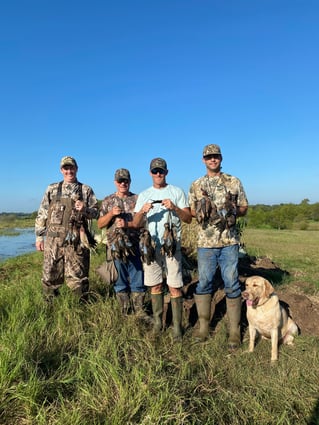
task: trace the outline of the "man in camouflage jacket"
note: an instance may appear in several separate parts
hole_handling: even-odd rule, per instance
[[[118,277],[114,285],[114,289],[123,314],[126,315],[131,308],[138,318],[147,319],[147,315],[144,310],[145,288],[144,283],[143,268],[140,256],[139,245],[139,239],[140,229],[132,227],[133,214],[137,198],[137,195],[130,191],[131,179],[129,169],[121,168],[115,171],[114,182],[116,188],[116,192],[106,196],[102,202],[100,209],[100,216],[98,220],[98,227],[102,229],[106,228],[107,249],[111,254],[118,272]]]
[[[209,334],[210,309],[212,294],[216,288],[214,288],[213,281],[217,267],[219,265],[224,285],[226,296],[227,312],[229,324],[229,347],[232,351],[240,345],[241,292],[240,283],[238,277],[238,264],[239,236],[236,226],[236,218],[246,214],[248,207],[248,203],[246,195],[240,180],[234,176],[221,172],[222,155],[219,145],[211,144],[204,147],[202,160],[206,167],[206,174],[192,183],[189,192],[189,203],[193,217],[196,217],[198,224],[198,235],[197,248],[199,280],[195,293],[195,300],[200,324],[199,331],[194,334],[200,340],[205,340]]]
[[[44,252],[42,280],[42,285],[45,298],[49,300],[59,294],[59,289],[65,280],[68,287],[81,299],[86,300],[89,286],[90,248],[95,242],[88,229],[88,220],[98,218],[98,204],[95,194],[90,186],[80,183],[77,179],[78,166],[76,160],[69,156],[61,158],[60,169],[63,176],[63,181],[51,184],[47,188],[42,199],[35,222],[36,250]]]

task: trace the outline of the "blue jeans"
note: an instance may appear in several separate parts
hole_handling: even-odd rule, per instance
[[[239,245],[233,245],[220,248],[197,248],[199,281],[196,288],[196,294],[199,295],[212,294],[216,289],[213,285],[213,281],[218,264],[220,266],[221,276],[223,280],[225,289],[226,296],[229,298],[235,298],[241,295],[241,288],[238,276],[238,259]]]
[[[114,289],[116,293],[121,292],[145,292],[146,288],[144,285],[144,281],[143,268],[142,263],[139,256],[129,256],[127,262],[120,261],[115,259],[115,265],[118,272],[118,278],[114,285]]]

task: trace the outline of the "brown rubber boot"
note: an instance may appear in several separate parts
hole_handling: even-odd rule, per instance
[[[52,305],[53,302],[56,297],[58,297],[59,293],[59,290],[57,289],[50,289],[50,287],[44,285],[43,288],[43,298],[45,302],[49,305]]]
[[[122,314],[125,315],[127,315],[129,311],[130,305],[130,301],[129,296],[127,292],[118,292],[117,294],[116,292],[116,297],[120,305]]]
[[[228,347],[230,351],[234,351],[240,346],[241,342],[240,326],[241,316],[241,311],[242,303],[241,296],[235,298],[226,298],[227,313],[229,324],[229,332]]]
[[[88,301],[88,294],[89,286],[88,282],[83,283],[85,284],[82,283],[82,285],[72,289],[72,294],[79,299],[80,304],[86,304]]]
[[[211,294],[197,295],[195,293],[194,297],[196,305],[198,315],[199,325],[199,330],[196,330],[193,335],[197,341],[204,341],[208,338],[211,312],[211,301],[212,297]]]
[[[183,298],[184,297],[180,296],[178,297],[174,297],[176,298],[171,297],[172,319],[173,319],[173,336],[174,340],[179,340],[181,339],[183,334],[182,327],[183,302]]]
[[[153,315],[154,322],[153,323],[153,328],[154,334],[158,334],[162,331],[162,327],[163,305],[164,301],[163,293],[160,293],[156,294],[151,294],[151,298]]]
[[[132,292],[131,295],[131,299],[134,313],[137,319],[140,319],[149,324],[153,322],[151,317],[148,315],[144,309],[144,307],[145,293],[139,292]]]

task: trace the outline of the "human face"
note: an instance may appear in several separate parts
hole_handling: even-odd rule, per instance
[[[121,179],[115,180],[115,184],[117,188],[117,193],[120,195],[124,195],[128,193],[130,185],[130,181],[129,180],[124,178],[119,178]]]
[[[221,168],[222,156],[218,154],[212,154],[204,157],[203,158],[203,162],[205,163],[207,170],[208,175],[212,175],[220,173]]]
[[[71,165],[66,165],[62,167],[60,169],[64,179],[64,182],[68,183],[72,183],[76,181],[77,168],[75,166]]]
[[[168,172],[167,170],[163,170],[162,168],[155,168],[150,171],[153,181],[153,186],[157,188],[164,187],[166,186],[166,176]]]

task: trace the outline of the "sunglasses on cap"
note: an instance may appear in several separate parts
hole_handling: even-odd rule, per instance
[[[160,168],[155,168],[151,170],[151,172],[154,176],[155,175],[159,173],[161,175],[166,174],[166,171]]]
[[[120,184],[122,183],[127,184],[129,183],[129,180],[124,178],[121,178],[116,181]]]

